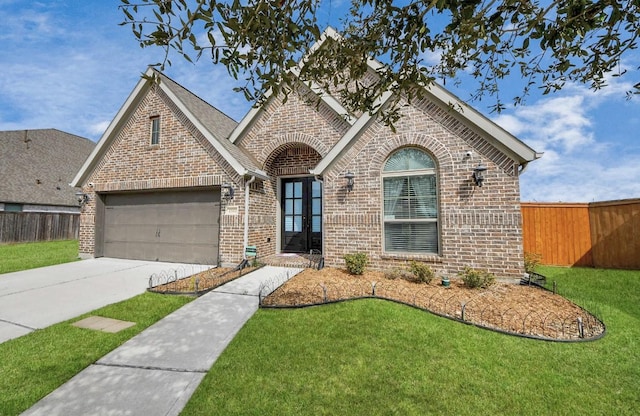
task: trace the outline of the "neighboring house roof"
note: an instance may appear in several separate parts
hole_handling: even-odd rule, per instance
[[[54,129],[39,129],[35,130],[0,131],[0,177],[2,181],[0,188],[0,202],[27,204],[67,206],[79,206],[75,195],[76,189],[72,188],[69,183],[87,157],[95,147],[95,143],[85,138]]]
[[[450,107],[457,117],[479,130],[492,144],[518,162],[523,168],[531,161],[540,158],[542,154],[537,152],[492,121],[465,103],[443,87],[435,82],[425,87],[428,97],[433,101],[441,105]],[[367,112],[358,117],[348,114],[345,109],[335,98],[315,84],[311,84],[311,89],[331,108],[338,114],[344,117],[351,127],[310,173],[316,175],[322,175],[331,164],[347,151],[354,141],[366,128],[375,117]],[[235,143],[253,123],[255,118],[259,116],[260,110],[254,108],[244,117],[230,136],[230,142]],[[307,56],[315,51],[330,39],[339,40],[341,36],[335,29],[328,27],[316,44],[312,46]],[[375,104],[381,108],[392,96],[391,91],[385,91]],[[368,65],[374,72],[384,65],[374,59],[368,59]],[[297,75],[306,62],[306,57],[300,60],[298,67],[291,71]]]
[[[255,176],[263,179],[267,179],[267,174],[260,169],[247,154],[226,139],[238,123],[191,92],[156,70],[149,68],[142,77],[102,136],[93,152],[86,161],[73,180],[72,184],[79,187],[85,181],[110,145],[115,139],[124,125],[153,84],[157,80],[159,87],[185,115],[240,176]]]

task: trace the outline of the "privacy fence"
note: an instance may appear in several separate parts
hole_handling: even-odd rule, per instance
[[[0,243],[42,241],[72,239],[77,239],[79,230],[80,216],[78,213],[57,213],[35,212],[0,212]]]
[[[631,269],[640,269],[640,199],[622,200],[579,204],[573,203],[522,203],[523,231],[524,248],[525,252],[542,254],[542,264],[606,268]]]

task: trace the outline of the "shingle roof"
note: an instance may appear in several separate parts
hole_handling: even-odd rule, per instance
[[[167,95],[214,147],[239,175],[252,175],[264,179],[268,176],[259,167],[252,157],[229,141],[228,137],[237,125],[235,121],[188,90],[158,71],[149,68],[133,90],[120,110],[105,132],[90,156],[79,170],[72,182],[75,186],[81,186],[112,142],[130,115],[137,107],[143,97],[151,87],[153,82],[150,78],[158,77],[160,81],[158,85]]]
[[[429,100],[445,108],[459,108],[464,110],[455,112],[454,116],[483,133],[489,142],[518,162],[524,168],[529,162],[539,158],[543,154],[536,151],[492,121],[462,101],[445,88],[434,83],[424,87]],[[309,172],[314,175],[322,175],[329,166],[341,157],[367,127],[369,123],[373,119],[373,115],[367,112],[356,117],[349,115],[346,109],[342,106],[337,95],[333,96],[331,91],[325,91],[319,86],[311,83],[311,90],[318,94],[321,99],[340,116],[348,115],[347,120],[351,126],[341,139],[337,142],[317,165]],[[254,107],[244,117],[230,136],[230,142],[235,143],[243,137],[260,113],[259,109]],[[318,42],[310,47],[309,54],[322,47],[328,41],[341,39],[341,34],[331,27],[327,27]],[[384,65],[370,57],[367,62],[370,69],[376,74]],[[391,87],[381,95],[377,102],[380,109],[392,94]],[[297,67],[291,68],[292,74],[299,74],[299,70],[307,63],[307,57],[303,57],[299,62]]]
[[[176,96],[184,104],[188,107],[191,112],[207,129],[217,140],[226,139],[236,126],[237,122],[232,119],[228,116],[206,102],[170,78],[158,71],[155,71],[162,81]]]
[[[237,122],[232,119],[179,84],[160,72],[154,71],[160,76],[161,82],[172,91],[175,96],[179,99],[193,116],[202,123],[207,130],[243,167],[252,172],[260,172],[260,168],[253,158],[228,140],[231,133],[237,126]]]
[[[0,202],[5,202],[50,205],[75,206],[79,205],[75,196],[76,190],[69,185],[78,170],[94,148],[95,143],[85,138],[54,129],[40,129],[36,130],[0,131],[0,177],[3,181],[0,185]]]

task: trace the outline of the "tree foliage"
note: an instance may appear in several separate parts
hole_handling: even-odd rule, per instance
[[[295,88],[299,80],[315,83],[326,90],[341,90],[342,100],[350,111],[376,111],[381,95],[388,91],[395,92],[395,97],[416,98],[422,90],[415,85],[427,85],[435,79],[455,79],[461,70],[477,79],[476,99],[486,95],[495,96],[494,110],[505,108],[499,96],[500,83],[512,75],[523,79],[522,94],[512,98],[519,104],[532,88],[540,88],[546,93],[561,89],[568,82],[580,82],[595,90],[604,87],[609,76],[621,76],[628,71],[621,60],[636,47],[640,30],[640,0],[403,0],[352,0],[349,15],[342,20],[341,39],[315,52],[308,49],[320,38],[324,28],[319,27],[317,17],[322,0],[120,0],[125,19],[122,25],[130,25],[141,47],[158,46],[164,49],[163,59],[156,66],[170,65],[171,51],[176,52],[189,61],[207,56],[216,64],[223,64],[232,76],[247,81],[240,89],[248,100],[260,102],[269,91],[286,95]],[[367,77],[367,61],[374,56],[386,64],[376,68],[379,77]],[[640,93],[636,67],[626,76],[637,77],[628,95]],[[387,121],[393,122],[396,113],[389,111]]]

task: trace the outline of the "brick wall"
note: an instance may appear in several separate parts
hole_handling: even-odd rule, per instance
[[[140,191],[163,189],[182,189],[217,188],[224,183],[234,184],[236,193],[241,195],[242,179],[214,149],[211,144],[170,101],[158,87],[152,87],[114,138],[94,170],[83,185],[83,191],[90,195],[90,201],[82,208],[79,238],[79,251],[83,257],[93,256],[95,248],[95,231],[97,194],[103,195],[111,192]],[[221,209],[220,260],[235,259],[242,251],[242,236],[243,224],[241,215],[225,215],[225,210],[241,213],[244,206],[242,197],[229,201],[223,201]],[[160,116],[160,144],[151,146],[150,119]],[[240,241],[236,240],[239,231]]]
[[[500,276],[518,277],[523,273],[521,223],[517,163],[487,141],[482,135],[460,121],[451,109],[441,107],[425,99],[403,108],[404,117],[397,123],[395,133],[380,123],[374,121],[343,155],[326,171],[323,179],[324,193],[324,252],[326,265],[343,267],[343,254],[359,251],[368,252],[374,268],[382,269],[402,265],[413,259],[428,262],[439,274],[454,275],[467,266],[489,270]],[[296,152],[305,152],[323,157],[346,131],[348,125],[344,122],[337,126],[335,118],[309,107],[304,100],[293,97],[285,104],[272,99],[240,144],[253,154],[273,178],[260,193],[253,194],[251,212],[251,242],[258,245],[262,255],[276,252],[278,223],[276,194],[278,183],[277,176],[304,176],[318,159],[300,157]],[[394,151],[405,146],[416,146],[431,154],[437,164],[439,207],[440,254],[436,255],[402,255],[383,253],[382,217],[381,172],[385,161]],[[480,163],[488,167],[484,187],[473,186],[472,169]],[[344,175],[347,171],[355,172],[355,189],[350,193],[346,191]],[[253,225],[254,216],[261,221],[262,226]],[[465,157],[468,150],[474,152],[471,158]]]
[[[259,255],[265,256],[277,253],[280,222],[278,207],[277,189],[280,177],[293,176],[305,176],[346,132],[350,126],[341,116],[322,103],[317,106],[308,104],[309,100],[304,97],[310,92],[302,88],[299,94],[291,94],[285,104],[275,96],[263,107],[250,129],[236,144],[253,155],[262,168],[269,174],[271,180],[258,184],[251,190],[249,244],[257,246]]]
[[[367,251],[375,268],[388,268],[415,259],[427,262],[440,274],[455,274],[465,266],[487,269],[501,276],[519,276],[523,272],[521,225],[517,163],[487,141],[481,134],[462,122],[451,109],[438,106],[425,99],[403,108],[404,117],[396,124],[396,133],[374,120],[323,176],[324,197],[324,253],[327,265],[343,266],[342,255],[357,251]],[[220,258],[223,263],[237,263],[242,257],[243,247],[245,178],[241,178],[215,151],[213,147],[158,89],[154,88],[146,96],[114,139],[83,188],[92,197],[81,214],[80,251],[90,255],[94,252],[96,209],[96,193],[155,189],[216,187],[223,183],[232,183],[237,197],[222,204],[220,240]],[[269,101],[245,134],[236,144],[252,155],[272,179],[265,181],[256,181],[250,185],[249,244],[257,245],[260,257],[277,252],[280,222],[277,197],[280,177],[307,175],[351,127],[345,120],[322,103],[317,106],[308,104],[303,90],[300,95],[292,94],[286,103],[274,98]],[[416,146],[430,153],[437,164],[439,208],[440,253],[436,255],[391,255],[383,251],[381,173],[385,161],[394,151],[405,146]],[[150,145],[150,116],[161,118],[161,137],[159,146]],[[471,173],[480,162],[487,167],[485,187],[480,188],[473,185]],[[354,191],[347,193],[343,176],[348,170],[356,174]],[[464,156],[469,149],[474,153],[470,159]]]

